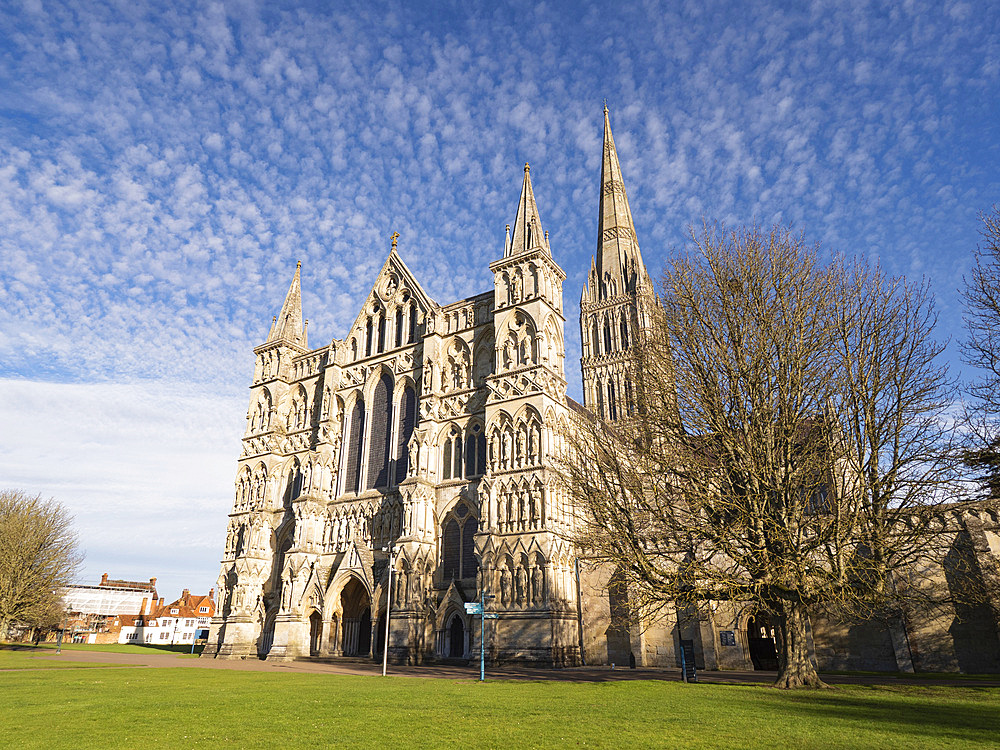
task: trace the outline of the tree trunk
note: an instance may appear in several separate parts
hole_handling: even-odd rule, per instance
[[[781,601],[776,608],[778,612],[779,635],[777,644],[779,668],[778,674],[774,687],[786,689],[799,688],[823,688],[828,687],[819,677],[814,664],[808,638],[808,628],[809,618],[806,606],[799,602]]]

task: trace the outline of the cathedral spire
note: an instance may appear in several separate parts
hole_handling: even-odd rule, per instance
[[[598,288],[591,290],[596,300],[636,291],[637,285],[648,278],[637,240],[619,161],[611,129],[608,109],[605,103],[604,114],[604,133],[598,237],[598,248],[596,256],[596,265]]]
[[[508,257],[539,248],[551,256],[551,253],[547,239],[541,225],[530,179],[530,166],[526,163],[524,169],[524,178],[512,235],[505,249],[504,257]]]
[[[268,338],[268,342],[280,339],[284,339],[302,347],[307,347],[306,332],[302,317],[301,300],[300,275],[301,261],[298,261],[292,281],[279,314],[273,322]]]

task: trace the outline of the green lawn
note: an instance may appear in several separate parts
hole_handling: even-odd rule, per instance
[[[461,746],[472,748],[653,747],[739,748],[1000,747],[1000,689],[970,687],[846,687],[833,690],[789,693],[758,686],[694,685],[656,681],[592,683],[450,681],[438,679],[359,677],[293,673],[285,674],[178,668],[116,668],[5,672],[0,675],[0,746],[21,748],[102,747],[371,748],[415,748]]]
[[[62,649],[76,651],[95,651],[142,654],[153,654],[174,653],[184,656],[191,656],[191,645],[160,645],[112,644],[88,644],[62,643]],[[57,648],[56,644],[48,642],[38,645],[38,648],[48,649],[54,652]],[[30,644],[0,644],[0,649],[15,647],[25,647]],[[199,655],[205,646],[199,644],[195,649],[194,656]]]

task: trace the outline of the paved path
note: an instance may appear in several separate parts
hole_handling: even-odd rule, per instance
[[[68,662],[84,662],[137,667],[217,669],[290,673],[310,673],[360,675],[381,675],[381,664],[352,660],[321,662],[304,661],[268,662],[255,659],[233,660],[182,657],[171,653],[142,654],[76,650],[66,650],[57,655],[50,649],[31,649],[41,659]],[[588,682],[604,682],[634,680],[658,680],[681,681],[680,669],[612,669],[608,667],[583,667],[560,669],[543,669],[513,666],[487,668],[487,678],[493,680],[514,680]],[[1000,674],[994,679],[965,679],[946,677],[914,677],[894,675],[846,675],[822,674],[822,678],[829,684],[911,685],[981,687],[1000,687]],[[390,675],[459,680],[477,680],[479,676],[478,666],[424,665],[418,666],[390,665],[388,670]],[[771,684],[775,678],[775,672],[703,671],[698,674],[699,682],[716,683]]]

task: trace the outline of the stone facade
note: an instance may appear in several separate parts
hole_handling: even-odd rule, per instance
[[[514,221],[508,230],[503,257],[492,263],[494,289],[444,306],[429,298],[398,255],[396,241],[348,335],[317,349],[309,349],[301,307],[299,268],[265,342],[257,348],[247,421],[219,581],[218,608],[204,656],[281,659],[311,656],[373,656],[383,653],[387,604],[392,606],[387,646],[392,661],[468,659],[478,650],[479,622],[464,607],[484,589],[492,595],[486,645],[491,662],[517,661],[556,666],[595,664],[676,666],[681,640],[692,640],[699,668],[753,669],[771,667],[774,649],[769,620],[753,608],[726,603],[667,607],[654,622],[635,622],[625,590],[612,585],[613,570],[578,557],[570,542],[573,514],[550,476],[562,428],[579,405],[566,397],[562,272],[543,230],[527,164]],[[606,109],[597,250],[581,299],[582,376],[585,408],[613,422],[634,409],[632,344],[645,328],[657,299],[641,255]],[[974,613],[953,612],[850,625],[818,617],[812,626],[821,668],[970,670],[969,650],[978,639],[985,660],[1000,670],[996,609],[988,606]],[[1000,547],[996,515],[951,517],[956,539],[967,539],[985,577],[995,569]],[[955,586],[943,569],[936,578]]]

